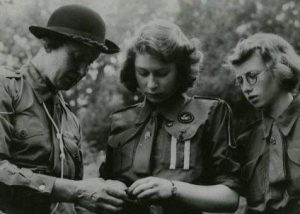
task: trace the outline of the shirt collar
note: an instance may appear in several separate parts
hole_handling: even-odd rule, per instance
[[[297,95],[288,107],[277,119],[271,118],[271,117],[264,114],[263,113],[263,118],[265,129],[265,137],[269,135],[270,131],[271,130],[273,121],[276,122],[277,125],[285,136],[287,136],[290,132],[293,126],[300,115],[300,96]]]
[[[184,94],[180,94],[180,95],[177,94],[170,98],[166,105],[162,105],[158,107],[153,106],[145,97],[144,101],[140,104],[142,109],[139,114],[136,121],[137,124],[140,124],[146,121],[153,112],[156,112],[163,116],[167,121],[171,121],[174,122],[176,119],[178,114],[183,107],[190,99],[189,97]]]
[[[57,94],[58,90],[55,89],[50,82],[46,80],[45,76],[43,76],[41,72],[38,71],[34,65],[30,62],[29,63],[25,65],[21,68],[21,72],[23,72],[26,79],[29,83],[33,89],[34,92],[39,102],[42,103],[48,99],[56,94]]]

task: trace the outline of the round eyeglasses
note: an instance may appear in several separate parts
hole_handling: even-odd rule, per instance
[[[256,84],[257,80],[259,75],[265,72],[266,70],[262,71],[250,71],[246,73],[242,76],[240,76],[236,77],[235,81],[235,85],[241,87],[243,85],[244,81],[244,79],[243,77],[244,75],[247,82],[249,85],[253,85]]]

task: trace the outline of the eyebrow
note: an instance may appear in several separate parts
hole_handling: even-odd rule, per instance
[[[252,72],[256,72],[261,73],[259,71],[261,70],[250,70],[248,71],[241,75],[237,76],[238,77],[242,77],[240,76],[246,75]]]
[[[155,69],[152,71],[157,72],[162,71],[168,69],[167,65],[166,67],[158,68],[159,69]],[[139,69],[147,71],[149,70],[143,67],[136,66],[136,69]]]

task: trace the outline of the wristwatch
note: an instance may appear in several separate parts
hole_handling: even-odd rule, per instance
[[[175,185],[174,181],[170,180],[171,184],[172,184],[171,193],[171,198],[175,198],[177,194],[177,187]]]

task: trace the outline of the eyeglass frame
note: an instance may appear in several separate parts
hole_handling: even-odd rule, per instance
[[[250,71],[245,73],[245,74],[235,78],[235,85],[241,87],[244,83],[244,78],[241,76],[245,76],[245,78],[248,84],[252,86],[256,84],[257,82],[258,76],[263,73],[267,71],[269,69],[265,69],[259,73],[255,74],[255,76],[253,77],[246,76],[252,73],[253,72],[257,72],[257,70],[255,71]],[[253,82],[249,80],[249,78],[254,80],[253,81]],[[238,80],[239,79],[243,80],[242,81],[242,82]]]

